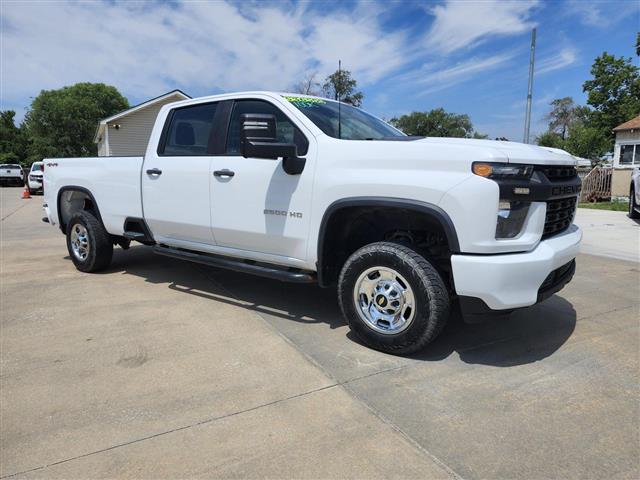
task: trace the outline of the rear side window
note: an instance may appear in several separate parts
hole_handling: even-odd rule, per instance
[[[277,124],[276,129],[277,137],[277,141],[281,143],[294,143],[297,147],[297,153],[301,156],[306,154],[308,150],[308,140],[283,112],[274,105],[268,102],[260,100],[239,100],[235,102],[231,118],[228,132],[227,143],[227,154],[240,154],[240,115],[247,113],[272,114],[275,115]]]
[[[175,109],[170,116],[170,122],[165,134],[164,145],[162,150],[162,154],[168,156],[200,156],[207,155],[209,139],[213,126],[217,103],[208,103]]]

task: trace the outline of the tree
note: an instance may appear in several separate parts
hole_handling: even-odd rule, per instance
[[[565,139],[559,134],[553,131],[548,131],[536,137],[536,143],[540,146],[550,147],[564,149],[565,147]]]
[[[570,127],[568,136],[563,148],[571,154],[576,156],[593,160],[597,160],[611,149],[610,143],[605,133],[600,129],[586,124],[578,123]]]
[[[24,125],[31,141],[29,156],[31,161],[40,160],[46,157],[79,157],[97,155],[97,149],[93,139],[99,120],[129,108],[128,100],[121,95],[115,87],[99,83],[79,83],[56,90],[43,91],[33,100],[30,111],[26,115]]]
[[[552,109],[545,117],[549,122],[549,131],[559,134],[563,140],[566,139],[566,134],[570,125],[574,119],[575,105],[573,99],[570,97],[563,97],[565,98],[556,99],[550,102]]]
[[[314,72],[306,73],[301,81],[296,84],[292,87],[292,92],[306,95],[310,95],[319,96],[321,92],[320,87],[320,83],[317,79],[318,72]]]
[[[457,114],[446,112],[442,107],[425,112],[413,112],[407,115],[403,115],[399,118],[391,118],[390,123],[408,135],[439,137],[487,138],[487,136],[479,134],[474,130],[472,123],[468,115],[464,114]]]
[[[0,111],[0,163],[20,163],[26,166],[27,148],[26,138],[22,129],[18,128],[15,124],[15,111],[10,110]]]
[[[633,64],[631,58],[617,57],[604,53],[595,59],[591,69],[592,79],[584,82],[582,90],[588,94],[587,102],[593,109],[589,124],[603,133],[608,140],[609,148],[613,146],[614,135],[612,131],[614,127],[631,119],[640,114],[640,69]]]
[[[351,72],[347,70],[338,70],[327,77],[323,86],[323,91],[326,97],[352,104],[357,107],[361,106],[364,96],[362,92],[356,91],[357,81],[351,77]]]

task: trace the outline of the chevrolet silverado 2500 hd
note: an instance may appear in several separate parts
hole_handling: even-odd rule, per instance
[[[44,180],[46,221],[59,227],[66,237],[69,254],[77,269],[91,273],[109,266],[115,244],[127,249],[131,240],[151,246],[159,254],[290,282],[316,282],[322,287],[337,284],[339,304],[352,330],[370,347],[403,355],[420,349],[436,337],[446,323],[453,301],[459,304],[464,315],[502,313],[535,304],[563,287],[572,278],[582,233],[573,222],[580,182],[575,170],[575,159],[566,153],[518,143],[468,139],[411,137],[357,108],[322,98],[267,92],[249,92],[186,100],[161,107],[144,157],[45,159]]]

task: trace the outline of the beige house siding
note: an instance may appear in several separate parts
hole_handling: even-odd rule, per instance
[[[612,173],[611,188],[611,193],[612,197],[622,197],[629,196],[629,192],[631,180],[632,170],[630,169],[614,169]]]
[[[97,139],[99,156],[140,156],[144,155],[159,111],[164,105],[185,99],[183,95],[173,95],[161,100],[155,101],[151,104],[138,110],[123,115],[107,123],[101,137]]]

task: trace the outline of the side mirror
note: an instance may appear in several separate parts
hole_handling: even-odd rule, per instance
[[[241,155],[246,158],[250,157],[272,159],[283,158],[283,168],[286,173],[292,175],[296,175],[302,173],[306,162],[306,158],[299,158],[297,154],[297,146],[292,143],[277,143],[276,120],[275,115],[269,114],[242,114],[240,118],[241,126]]]

